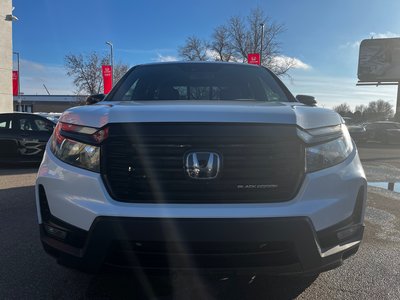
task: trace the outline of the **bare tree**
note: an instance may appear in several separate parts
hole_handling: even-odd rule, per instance
[[[283,76],[283,75],[287,76],[291,78],[289,74],[288,75],[288,71],[296,65],[296,62],[294,58],[292,58],[284,56],[273,56],[267,62],[263,63],[263,64],[276,74],[278,76]]]
[[[247,32],[245,25],[245,21],[240,16],[231,17],[228,23],[229,34],[231,39],[231,46],[234,51],[236,55],[242,58],[244,63],[247,57],[250,52],[248,48],[249,44]]]
[[[357,112],[357,111],[361,113],[359,114],[364,114],[368,108],[368,106],[361,104],[362,105],[357,105],[355,108],[355,112]]]
[[[109,60],[107,56],[102,57],[97,52],[92,52],[85,56],[81,54],[69,54],[65,56],[65,66],[67,70],[67,75],[73,78],[73,82],[77,89],[76,94],[87,94],[92,95],[101,93],[103,88],[103,83],[101,66],[109,63]],[[114,65],[114,82],[116,82],[125,74],[128,69],[127,65],[119,63],[119,64]]]
[[[350,107],[347,103],[343,103],[339,105],[333,107],[333,110],[340,114],[342,116],[347,116],[352,115],[352,112]]]
[[[129,69],[128,65],[120,63],[116,64],[115,64],[113,69],[114,85],[122,78]]]
[[[272,21],[266,17],[264,12],[259,6],[251,11],[245,22],[244,18],[236,17],[230,18],[230,31],[232,43],[237,51],[237,54],[242,56],[243,61],[246,61],[248,53],[262,53],[262,64],[279,76],[286,75],[289,70],[295,65],[294,59],[282,55],[280,49],[280,44],[278,41],[278,36],[285,30],[284,25]],[[261,24],[264,24],[264,29],[263,36],[262,34]],[[263,38],[263,44],[261,50],[261,35]]]
[[[65,56],[65,66],[67,70],[67,75],[73,78],[73,82],[77,88],[77,94],[87,93],[88,94],[99,94],[102,86],[102,80],[101,65],[108,63],[106,58],[101,59],[97,53],[93,52],[84,57],[82,54],[74,55],[76,54],[69,54]]]
[[[208,60],[207,50],[208,50],[208,43],[194,36],[193,36],[186,38],[186,42],[184,46],[180,47],[179,51],[179,55],[185,60],[194,61],[204,61]]]
[[[212,40],[210,45],[210,49],[216,53],[216,60],[221,61],[231,61],[233,58],[233,50],[230,41],[230,36],[229,31],[227,27],[222,25],[223,26],[216,27],[212,36]]]
[[[366,113],[369,120],[385,120],[390,118],[393,117],[393,107],[389,102],[379,99],[381,100],[373,101],[369,102],[368,107],[365,112]]]
[[[367,117],[366,116],[366,112],[368,107],[365,105],[361,104],[356,106],[354,112],[354,117],[358,123],[359,122],[366,121]]]
[[[209,60],[232,61],[239,61],[246,62],[249,53],[262,53],[262,64],[270,69],[279,76],[285,75],[296,63],[294,59],[282,55],[280,49],[280,44],[278,40],[279,35],[285,30],[283,25],[271,21],[259,6],[251,11],[249,15],[245,18],[241,16],[234,16],[229,19],[225,25],[218,26],[214,31],[210,42],[203,41],[198,38],[193,36],[188,38],[185,43],[179,50],[179,55],[185,60]],[[264,24],[263,37],[262,34],[261,24]],[[262,52],[261,49],[261,39],[263,39]],[[211,57],[209,50],[211,50]]]

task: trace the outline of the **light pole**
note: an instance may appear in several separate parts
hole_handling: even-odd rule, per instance
[[[17,18],[19,17],[17,17],[11,13],[12,14],[7,14],[5,17],[5,21],[9,21],[12,22],[20,20]],[[15,7],[12,7],[12,12],[14,11]]]
[[[112,69],[112,85],[113,87],[114,77],[114,66],[113,49],[113,44],[109,41],[107,41],[106,44],[110,46],[110,62]]]
[[[260,65],[262,65],[263,59],[263,47],[264,31],[264,25],[266,24],[262,23],[260,24],[261,28],[261,43],[260,58]]]
[[[17,81],[18,79],[18,100],[19,106],[18,111],[22,111],[22,105],[21,105],[22,103],[20,95],[20,65],[19,52],[13,52],[17,57],[17,65],[18,77]]]
[[[20,85],[19,64],[19,54],[18,52],[14,52],[12,53],[17,55],[18,67],[18,97],[19,109],[17,110],[21,111],[22,107],[21,108],[20,90]],[[13,22],[18,21],[18,19],[12,12],[14,11],[15,7],[12,7],[12,11],[11,14],[7,14],[5,17],[5,21]],[[14,107],[14,104],[13,105]]]

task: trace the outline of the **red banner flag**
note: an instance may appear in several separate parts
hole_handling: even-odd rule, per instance
[[[19,79],[19,75],[18,71],[12,71],[12,75],[13,89],[13,96],[18,96]]]
[[[251,64],[255,64],[260,65],[260,54],[258,53],[250,53],[252,54],[248,54],[248,63]]]
[[[111,91],[112,87],[112,72],[113,74],[112,66],[108,65],[103,65],[102,68],[103,80],[104,90],[104,94],[107,94]]]

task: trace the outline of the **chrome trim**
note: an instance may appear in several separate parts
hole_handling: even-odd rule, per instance
[[[349,243],[343,245],[339,245],[332,248],[324,252],[320,252],[321,257],[324,258],[335,254],[346,250],[355,246],[361,243],[361,241],[357,241]]]
[[[185,164],[185,168],[186,172],[190,178],[197,179],[213,179],[217,177],[219,173],[221,161],[219,154],[212,152],[191,152],[186,155]],[[208,156],[206,165],[202,164],[200,160],[199,161],[199,156]]]

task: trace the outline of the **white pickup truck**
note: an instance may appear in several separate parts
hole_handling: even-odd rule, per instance
[[[36,181],[36,195],[41,238],[44,249],[62,264],[95,273],[103,264],[146,269],[200,269],[254,271],[272,274],[306,274],[317,273],[339,266],[344,259],[357,252],[363,235],[363,224],[367,186],[365,176],[355,146],[341,117],[331,110],[317,107],[311,96],[293,96],[279,79],[268,69],[259,66],[231,63],[175,62],[140,65],[132,68],[103,100],[93,105],[71,108],[62,115],[48,144]]]

